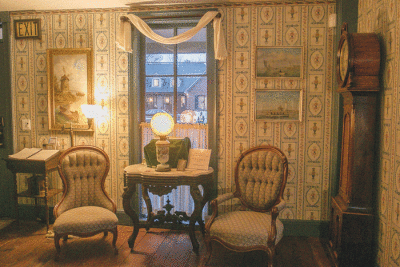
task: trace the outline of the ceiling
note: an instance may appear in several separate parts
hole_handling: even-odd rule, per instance
[[[234,2],[245,2],[249,0],[230,0],[226,1],[220,0],[0,0],[0,11],[11,11],[34,10],[49,10],[72,9],[114,8],[128,7],[130,6],[134,7],[142,5],[148,6],[181,4],[198,4],[211,3]]]

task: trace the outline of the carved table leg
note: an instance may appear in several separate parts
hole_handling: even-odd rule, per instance
[[[198,185],[191,185],[190,188],[190,193],[194,201],[195,207],[195,208],[190,218],[189,229],[189,235],[192,243],[193,249],[193,250],[197,255],[199,252],[199,244],[197,241],[195,234],[195,225],[196,221],[200,223],[201,220],[202,222],[201,213],[204,206],[203,196],[202,196],[198,187]]]
[[[133,232],[131,236],[130,236],[128,240],[128,244],[131,249],[131,251],[133,251],[133,247],[137,236],[139,231],[139,218],[137,214],[133,208],[132,207],[131,202],[132,196],[134,193],[136,189],[136,184],[131,184],[131,185],[124,188],[124,192],[122,196],[123,198],[123,207],[125,212],[131,219],[133,223]]]
[[[142,192],[143,198],[146,204],[148,216],[147,219],[146,227],[146,231],[149,231],[150,224],[152,219],[152,204],[150,198],[148,194],[148,186],[142,184]]]
[[[213,189],[213,180],[211,179],[207,179],[209,180],[204,180],[204,182],[200,184],[203,188],[203,196],[201,205],[203,210],[204,205],[211,200]],[[204,223],[201,217],[199,223],[203,237],[205,236],[205,232]]]

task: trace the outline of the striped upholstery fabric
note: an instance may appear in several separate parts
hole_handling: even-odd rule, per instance
[[[62,171],[66,180],[68,190],[63,201],[61,206],[57,210],[57,216],[70,209],[83,206],[98,206],[103,207],[113,212],[113,206],[107,197],[103,194],[101,185],[102,179],[105,174],[107,164],[106,163],[106,159],[98,152],[91,150],[76,150],[65,157],[62,162]]]
[[[283,172],[283,163],[281,158],[273,152],[269,151],[260,151],[252,153],[246,155],[239,164],[238,173],[238,178],[239,188],[244,202],[257,209],[263,209],[265,210],[270,208],[274,205],[280,191],[284,177]]]
[[[107,209],[101,207],[89,206],[74,208],[67,211],[60,215],[55,222],[53,226],[53,230],[57,233],[61,235],[67,233],[84,234],[107,230],[110,230],[116,227],[118,223],[118,219],[116,215],[111,211]]]
[[[268,235],[271,230],[271,217],[269,214],[251,211],[235,211],[220,215],[215,220],[210,230],[210,235],[219,238],[232,245],[243,247],[250,246],[268,246],[267,242],[268,240]],[[279,242],[283,236],[284,226],[278,218],[276,222],[277,234],[275,245]]]

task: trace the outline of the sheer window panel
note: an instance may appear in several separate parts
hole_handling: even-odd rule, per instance
[[[179,211],[183,211],[190,215],[191,215],[194,209],[194,202],[190,194],[190,186],[179,186],[175,189],[173,189],[171,193],[160,197],[149,192],[149,196],[152,203],[153,212],[155,213],[159,210],[164,210],[163,205],[164,207],[167,203],[168,198],[174,207],[171,212]],[[176,124],[172,133],[171,134],[171,138],[181,138],[188,137],[191,142],[191,148],[206,149],[208,148],[208,124]],[[149,123],[141,123],[142,141],[142,155],[144,159],[144,155],[143,148],[155,137],[152,131]],[[147,218],[147,208],[143,198],[140,196],[139,205],[141,218]],[[206,204],[202,213],[203,220],[208,213],[208,207]],[[199,185],[199,189],[202,195],[204,193],[203,188]]]

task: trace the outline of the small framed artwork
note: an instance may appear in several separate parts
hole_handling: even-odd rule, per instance
[[[46,148],[49,149],[56,149],[57,147],[57,137],[50,137]]]
[[[184,171],[186,167],[187,161],[183,159],[179,159],[178,162],[177,167],[177,171]]]
[[[302,117],[302,90],[255,90],[255,120],[283,121],[301,121]]]
[[[256,78],[295,78],[302,79],[303,77],[302,63],[303,55],[303,47],[256,47]]]
[[[76,131],[87,131],[88,123],[86,118],[81,109],[81,104],[94,104],[93,83],[93,53],[91,48],[76,49],[74,48],[68,48],[64,49],[47,49],[47,66],[49,109],[49,130],[61,130],[65,128],[72,128]]]

